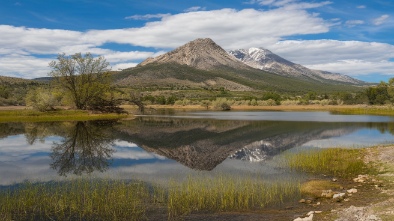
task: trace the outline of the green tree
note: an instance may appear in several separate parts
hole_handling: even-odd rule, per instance
[[[66,92],[65,95],[69,96],[74,105],[78,109],[94,109],[94,106],[100,105],[101,101],[105,101],[105,95],[110,89],[109,63],[102,57],[94,58],[89,52],[84,55],[77,53],[68,57],[64,53],[58,55],[57,60],[49,63],[49,65],[52,69],[49,75],[54,78],[61,88]]]
[[[381,105],[386,103],[386,101],[390,100],[390,97],[388,91],[388,86],[385,82],[381,82],[379,85],[372,87],[367,88],[366,93],[366,94],[368,98],[369,104],[377,105]]]

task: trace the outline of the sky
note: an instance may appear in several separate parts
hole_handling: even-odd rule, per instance
[[[112,70],[120,70],[134,66],[149,57],[154,57],[174,49],[197,38],[210,38],[226,50],[260,47],[265,48],[286,59],[309,68],[345,74],[358,79],[370,82],[386,81],[394,76],[394,0],[388,0],[242,0],[238,1],[232,0],[151,0],[147,1],[131,0],[2,0],[0,4],[0,75],[31,79],[39,77],[47,77],[50,70],[48,63],[56,59],[58,54],[63,53],[69,55],[89,52],[96,56],[104,56],[111,66]]]

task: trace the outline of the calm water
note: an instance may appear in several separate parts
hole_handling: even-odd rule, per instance
[[[266,179],[288,178],[293,175],[275,167],[273,159],[284,151],[311,148],[322,148],[335,146],[358,147],[389,143],[394,143],[394,117],[334,115],[324,112],[183,112],[163,115],[141,116],[131,121],[60,122],[42,123],[10,123],[0,124],[0,187],[16,184],[26,180],[41,181],[61,180],[78,176],[86,176],[119,179],[139,179],[163,184],[169,179],[183,178],[192,174],[210,176],[221,174],[230,174],[238,176],[261,175]]]

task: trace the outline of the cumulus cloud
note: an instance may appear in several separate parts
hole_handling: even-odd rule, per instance
[[[383,15],[373,20],[373,23],[376,25],[380,25],[384,23],[390,16],[386,14],[384,15]]]
[[[364,5],[360,5],[356,7],[359,9],[365,9],[367,7]]]
[[[199,10],[198,6],[189,12],[185,12],[173,15],[167,14],[156,15],[160,20],[146,23],[143,27],[105,30],[90,30],[83,32],[58,29],[45,29],[0,25],[0,32],[2,36],[0,40],[0,71],[2,75],[13,76],[22,76],[28,78],[41,77],[46,76],[49,71],[48,62],[56,58],[56,54],[64,52],[68,54],[90,52],[96,55],[103,55],[111,64],[113,70],[123,69],[135,66],[144,59],[156,56],[190,41],[200,37],[209,37],[227,50],[252,47],[265,47],[291,61],[312,67],[327,67],[329,71],[340,72],[342,69],[353,75],[359,71],[352,72],[340,67],[352,67],[346,61],[364,61],[370,65],[369,71],[373,69],[375,62],[377,70],[384,70],[388,73],[392,73],[389,68],[391,64],[390,59],[394,57],[392,45],[386,44],[349,41],[320,40],[310,41],[285,41],[287,36],[327,33],[335,21],[325,21],[317,14],[310,13],[304,9],[313,6],[304,4],[313,4],[292,0],[264,0],[253,3],[277,5],[278,7],[268,10],[261,10],[249,9],[237,10],[229,8],[209,11],[193,11]],[[150,48],[150,51],[135,51],[123,52],[110,50],[102,46],[108,43],[123,44]],[[345,24],[349,26],[362,25],[364,21],[358,20],[349,20]],[[388,15],[384,15],[374,24],[380,24],[388,19]],[[331,3],[327,1],[318,3],[313,3],[315,7]],[[154,15],[145,15],[145,18],[154,18]],[[152,48],[163,51],[151,52]],[[333,71],[334,63],[339,68]],[[381,68],[384,63],[385,68]]]

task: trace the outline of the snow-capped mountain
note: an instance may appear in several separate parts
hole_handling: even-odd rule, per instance
[[[355,79],[346,75],[324,71],[316,70],[309,69],[301,65],[296,64],[281,57],[264,48],[250,48],[248,49],[242,49],[229,51],[229,53],[239,60],[252,67],[258,69],[278,74],[278,75],[294,77],[301,78],[309,78],[323,82],[323,81],[328,80],[359,85],[365,84],[365,82]]]

